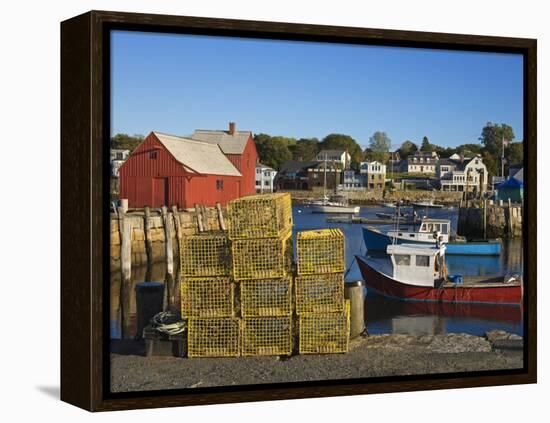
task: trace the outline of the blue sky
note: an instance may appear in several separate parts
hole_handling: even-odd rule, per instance
[[[180,135],[190,134],[195,129],[224,129],[229,121],[235,121],[238,129],[295,137],[321,137],[334,132],[348,134],[364,147],[375,130],[386,131],[396,149],[406,139],[419,143],[425,134],[432,143],[449,146],[476,141],[487,121],[511,124],[518,140],[523,138],[523,71],[521,55],[313,43],[114,31],[112,35],[112,118],[111,133],[147,134],[153,130]]]

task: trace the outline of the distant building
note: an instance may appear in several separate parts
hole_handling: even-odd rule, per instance
[[[282,164],[282,165],[279,171],[276,175],[274,183],[277,190],[306,190],[310,189],[309,182],[309,174],[308,170],[313,167],[318,166],[320,162],[314,161],[306,161],[308,162],[291,160]]]
[[[524,186],[523,167],[522,167],[513,174],[509,179],[503,182],[496,187],[496,193],[495,198],[498,200],[508,201],[509,200],[512,202],[519,203],[523,202],[524,196]]]
[[[110,149],[110,153],[111,177],[118,177],[119,175],[118,171],[120,167],[126,160],[130,154],[130,150],[126,149]]]
[[[376,161],[369,162],[360,162],[360,174],[363,178],[363,186],[369,189],[384,189],[386,177],[386,166],[380,162]]]
[[[338,163],[342,165],[344,169],[349,168],[351,161],[351,157],[347,150],[322,150],[316,155],[316,160],[320,162],[325,162],[323,161]]]
[[[398,150],[394,152],[390,152],[387,166],[387,170],[390,172],[406,172],[407,162],[407,161],[402,159],[400,154]]]
[[[341,187],[346,190],[356,190],[365,189],[365,185],[366,179],[364,175],[355,171],[355,170],[350,169],[348,170],[344,170],[343,175],[343,182]]]
[[[335,190],[342,183],[343,177],[343,165],[337,162],[315,162],[315,165],[308,167],[307,171],[308,175],[308,186],[310,190],[316,187],[324,187],[326,181],[326,190]]]
[[[441,191],[453,191],[477,193],[482,193],[487,190],[488,178],[488,173],[485,165],[482,160],[481,156],[477,155],[472,158],[460,157],[458,160],[449,158],[447,159],[440,159],[437,166],[437,175],[440,185]]]
[[[435,152],[427,152],[417,151],[408,156],[407,161],[407,167],[406,172],[411,173],[434,175],[436,173],[436,169],[437,163],[439,159],[439,155]]]
[[[255,184],[257,193],[263,193],[267,192],[272,193],[274,190],[274,182],[277,172],[275,170],[268,166],[258,163],[256,166],[256,175]]]
[[[251,131],[237,131],[235,122],[230,122],[227,130],[214,130],[198,129],[192,134],[190,138],[196,140],[219,145],[222,151],[225,155],[241,173],[243,177],[243,185],[240,190],[242,196],[256,193],[255,180],[255,166],[257,162],[258,156]]]

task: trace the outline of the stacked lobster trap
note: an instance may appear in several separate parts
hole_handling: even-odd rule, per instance
[[[349,335],[349,304],[344,303],[344,237],[340,230],[303,231],[297,233],[297,270],[293,269],[292,218],[290,194],[267,194],[244,197],[230,202],[227,209],[228,232],[210,233],[186,237],[181,240],[181,315],[188,320],[188,357],[224,357],[270,355],[292,355],[294,348],[295,333],[299,333],[299,353],[334,353],[347,351]]]
[[[231,277],[231,261],[229,241],[225,233],[216,233],[184,237],[181,242],[180,252],[181,277],[181,315],[188,320],[188,357],[232,357],[240,355],[240,319],[236,318],[235,301],[235,285]]]
[[[240,308],[242,319],[242,354],[247,356],[254,355],[291,355],[293,346],[292,339],[292,280],[290,273],[293,260],[292,235],[292,216],[290,194],[266,194],[246,197],[230,202],[228,206],[229,230],[229,237],[232,243],[233,274],[239,290]]]
[[[344,299],[344,281],[345,261],[344,234],[338,229],[323,229],[297,232],[297,275],[295,279],[296,303],[296,311],[299,323],[299,354],[334,353],[347,352],[349,340],[350,318],[349,301]]]

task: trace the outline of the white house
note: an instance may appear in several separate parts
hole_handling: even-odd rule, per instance
[[[351,162],[351,155],[345,150],[322,150],[317,154],[316,159],[318,161],[324,161],[338,163],[342,164],[344,169],[348,168]]]
[[[274,181],[277,171],[268,166],[258,163],[256,167],[255,188],[257,193],[272,193],[274,189]]]
[[[360,162],[360,174],[362,175],[364,182],[364,186],[369,189],[383,189],[385,185],[386,173],[386,165],[380,162],[376,161],[369,162]]]
[[[407,163],[407,173],[436,174],[436,168],[439,158],[438,154],[435,152],[427,152],[417,151],[408,156]]]
[[[130,154],[130,150],[126,149],[111,149],[110,152],[111,174],[114,177],[118,177],[118,170],[120,167],[126,160]]]
[[[438,163],[437,170],[437,174],[440,184],[441,191],[456,191],[465,192],[482,193],[487,190],[488,176],[487,168],[483,162],[481,156],[477,155],[472,158],[460,157],[458,160],[454,159],[441,159]]]

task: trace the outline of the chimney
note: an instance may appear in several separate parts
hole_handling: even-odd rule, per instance
[[[236,126],[235,122],[229,122],[229,133],[230,135],[234,135],[236,131]]]

